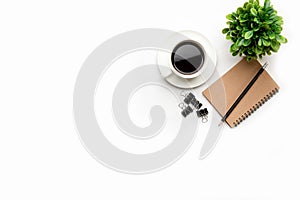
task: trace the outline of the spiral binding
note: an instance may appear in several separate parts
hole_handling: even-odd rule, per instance
[[[254,105],[245,113],[241,116],[234,122],[233,121],[234,126],[237,126],[243,121],[247,118],[260,107],[271,98],[278,92],[278,89],[276,88],[271,91],[264,97],[258,102]]]

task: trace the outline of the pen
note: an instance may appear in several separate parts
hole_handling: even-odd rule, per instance
[[[252,79],[245,89],[243,91],[234,103],[222,118],[221,121],[222,122],[218,125],[220,125],[224,122],[225,122],[228,117],[236,107],[242,99],[247,93],[259,77],[268,65],[270,63],[266,62],[260,69],[257,73]]]

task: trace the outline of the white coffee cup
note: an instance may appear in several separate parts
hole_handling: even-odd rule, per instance
[[[197,87],[203,84],[211,77],[215,70],[217,62],[217,58],[216,51],[206,37],[201,34],[194,31],[181,31],[169,37],[164,43],[167,48],[166,49],[170,50],[169,52],[165,51],[158,51],[157,56],[157,62],[158,68],[162,76],[167,82],[176,87],[187,89]],[[172,56],[173,53],[176,52],[176,48],[180,47],[180,44],[184,44],[186,42],[191,42],[192,45],[191,50],[194,48],[195,56],[198,48],[199,54],[200,50],[203,60],[199,60],[196,56],[191,66],[195,66],[197,70],[187,72],[179,69],[179,66],[175,65]],[[185,58],[189,58],[193,57],[193,53],[192,55],[187,54],[186,56],[184,53],[184,48],[182,52],[177,55],[183,54],[182,57]],[[198,61],[199,66],[196,66],[197,61]],[[186,59],[184,60],[190,60]]]
[[[204,48],[197,41],[191,40],[185,40],[176,45],[173,50],[171,56],[171,61],[172,65],[170,65],[170,67],[173,73],[182,78],[191,79],[189,78],[194,78],[200,75],[201,73],[201,69],[204,65],[205,59],[206,54]]]

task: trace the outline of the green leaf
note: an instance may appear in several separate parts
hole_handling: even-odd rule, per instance
[[[223,34],[225,34],[229,32],[229,28],[224,28],[222,31]]]
[[[251,3],[248,3],[246,7],[247,11],[251,11],[249,10],[253,7]]]
[[[239,7],[236,12],[237,14],[238,15],[239,15],[244,12],[244,9],[241,7]]]
[[[255,8],[251,8],[250,11],[253,16],[257,16],[257,10]]]
[[[252,59],[252,57],[247,55],[247,58],[246,58],[249,63]]]
[[[249,46],[251,42],[251,40],[249,39],[245,39],[243,43],[243,46]]]
[[[236,51],[232,53],[232,56],[237,56],[239,52],[240,51]]]
[[[231,40],[230,32],[229,31],[226,35],[226,39],[229,40]]]
[[[242,23],[247,22],[247,19],[239,18],[239,21]]]
[[[262,39],[264,47],[265,46],[270,46],[270,41],[265,39]]]
[[[271,47],[274,52],[277,52],[278,51],[280,47],[280,43],[276,41],[271,41]]]
[[[283,20],[278,20],[274,23],[280,26],[282,26],[284,24]]]
[[[242,15],[239,15],[238,19],[240,23],[241,22],[242,23],[247,21],[248,20],[248,16],[244,15],[240,14]]]
[[[277,34],[280,34],[282,30],[282,27],[278,26],[275,26],[275,29],[272,30]]]
[[[250,39],[253,35],[253,30],[246,32],[245,35],[245,39]]]
[[[241,30],[242,30],[244,29],[240,26],[237,26],[236,29],[240,31]]]
[[[276,36],[274,32],[270,31],[268,31],[268,35],[271,40],[275,39],[275,35]]]
[[[238,34],[238,30],[233,30],[232,33],[237,35]]]
[[[238,47],[237,48],[236,44],[232,44],[230,48],[230,52],[234,52],[237,51]]]
[[[280,43],[287,43],[287,39],[281,35],[276,35],[276,40]]]
[[[236,19],[237,15],[235,12],[232,12],[232,16]]]
[[[258,27],[257,27],[253,29],[255,33],[256,32],[260,30],[260,29],[259,25]]]
[[[258,41],[258,46],[262,46],[262,39],[260,37]]]
[[[266,22],[267,24],[271,24],[275,21],[271,20],[267,20]]]
[[[272,13],[269,18],[269,19],[273,19],[279,16],[276,15],[276,13]]]
[[[274,13],[274,9],[270,6],[270,7],[266,9],[267,14],[270,16]]]
[[[235,20],[234,16],[232,14],[228,14],[227,16],[226,14],[226,18],[229,20]]]
[[[244,39],[243,38],[239,38],[235,44],[239,47],[241,47],[243,45],[244,41]]]
[[[256,48],[255,51],[256,54],[261,54],[262,52],[262,50],[258,48]]]
[[[269,8],[271,3],[270,0],[265,0],[264,4],[264,8]]]
[[[258,11],[259,16],[262,17],[264,16],[264,11],[260,8]]]

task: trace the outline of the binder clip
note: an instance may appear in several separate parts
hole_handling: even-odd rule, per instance
[[[195,109],[199,110],[202,106],[202,104],[195,98],[193,99],[192,99],[190,103],[192,104]]]
[[[200,109],[202,105],[190,91],[188,94],[181,93],[181,95],[185,97],[183,101],[188,105],[190,104],[197,110],[199,110]]]
[[[195,99],[195,97],[192,93],[188,93],[188,94],[183,97],[185,97],[183,101],[187,104],[190,104],[193,99]]]
[[[205,123],[208,121],[208,112],[207,108],[202,109],[200,110],[201,106],[202,108],[202,103],[201,103],[196,99],[195,95],[190,92],[186,93],[183,91],[179,94],[184,97],[183,102],[182,102],[178,105],[182,110],[181,114],[182,114],[183,117],[187,117],[190,113],[192,113],[195,108],[197,115],[197,116],[202,118],[202,122]]]
[[[178,106],[182,109],[182,112],[181,113],[183,117],[187,117],[189,114],[193,112],[193,110],[188,104],[187,107],[184,103],[180,103]]]
[[[207,109],[208,108],[206,108],[196,111],[196,113],[198,117],[198,118],[202,118],[202,122],[205,123],[208,121],[208,113],[209,113]]]

